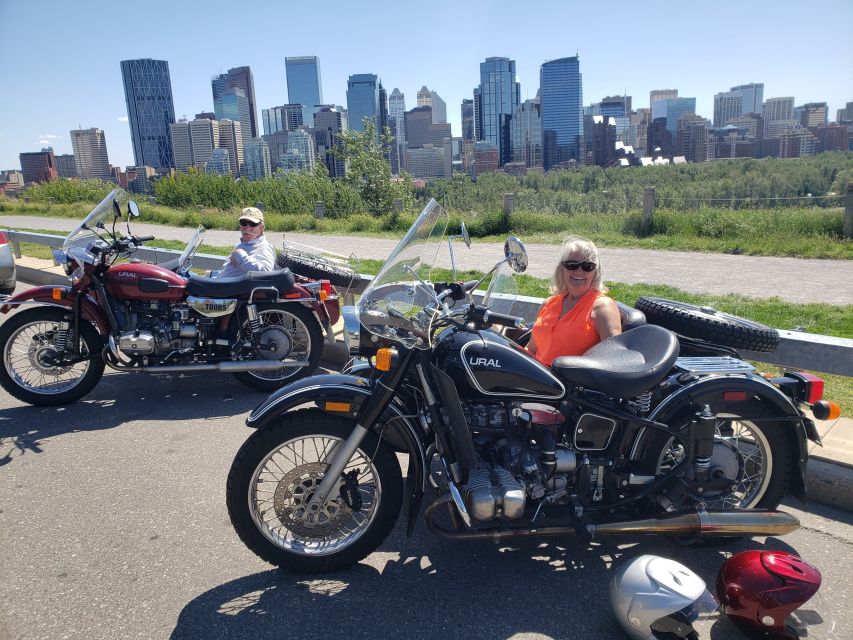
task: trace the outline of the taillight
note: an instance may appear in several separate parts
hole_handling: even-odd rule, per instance
[[[331,295],[332,289],[330,281],[321,279],[320,282],[320,287],[321,291],[325,291],[326,295]]]
[[[799,381],[797,392],[797,399],[810,405],[814,404],[823,398],[824,388],[824,380],[812,374],[800,371],[794,372],[786,370],[785,375]]]
[[[0,245],[8,244],[8,238],[5,232],[0,231]]]

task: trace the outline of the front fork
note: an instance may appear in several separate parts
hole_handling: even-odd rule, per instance
[[[398,385],[418,352],[413,349],[407,349],[401,354],[398,365],[377,378],[372,395],[360,408],[356,416],[356,424],[350,436],[330,453],[331,460],[330,465],[318,488],[308,502],[308,510],[313,513],[319,512],[327,500],[334,498],[338,495],[342,473],[369,431],[377,421],[394,397]]]

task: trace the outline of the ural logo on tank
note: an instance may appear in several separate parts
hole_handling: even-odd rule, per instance
[[[118,273],[118,276],[122,278],[130,278],[134,279],[138,278],[138,274],[131,272],[122,271]]]
[[[469,363],[473,366],[482,366],[487,367],[502,368],[499,362],[496,358],[473,357],[469,358]]]

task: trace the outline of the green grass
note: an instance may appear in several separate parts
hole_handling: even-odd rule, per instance
[[[716,252],[754,255],[846,259],[853,259],[853,240],[842,239],[843,208],[799,208],[735,210],[719,208],[708,208],[687,212],[655,210],[651,229],[643,230],[640,212],[581,214],[516,211],[507,219],[494,212],[450,212],[450,229],[457,229],[460,221],[465,221],[473,237],[483,240],[502,240],[509,232],[523,237],[526,242],[559,243],[567,234],[577,234],[591,239],[601,246],[618,246],[665,250]],[[409,227],[418,213],[410,210],[393,219],[389,216],[373,216],[363,213],[336,219],[331,218],[317,219],[311,214],[266,214],[266,225],[269,231],[290,232],[297,231],[399,238]],[[140,221],[182,227],[195,227],[200,224],[210,229],[234,230],[237,212],[214,209],[179,210],[142,203]],[[87,203],[62,204],[24,203],[0,198],[0,215],[36,215],[82,219],[92,207]]]

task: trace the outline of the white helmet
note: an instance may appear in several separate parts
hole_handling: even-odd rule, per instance
[[[719,605],[714,597],[706,588],[705,582],[695,573],[676,561],[653,555],[643,555],[627,562],[617,570],[611,582],[610,593],[611,606],[619,623],[630,637],[639,640],[657,640],[663,638],[676,638],[697,639],[698,635],[693,625],[701,616],[717,610]]]

